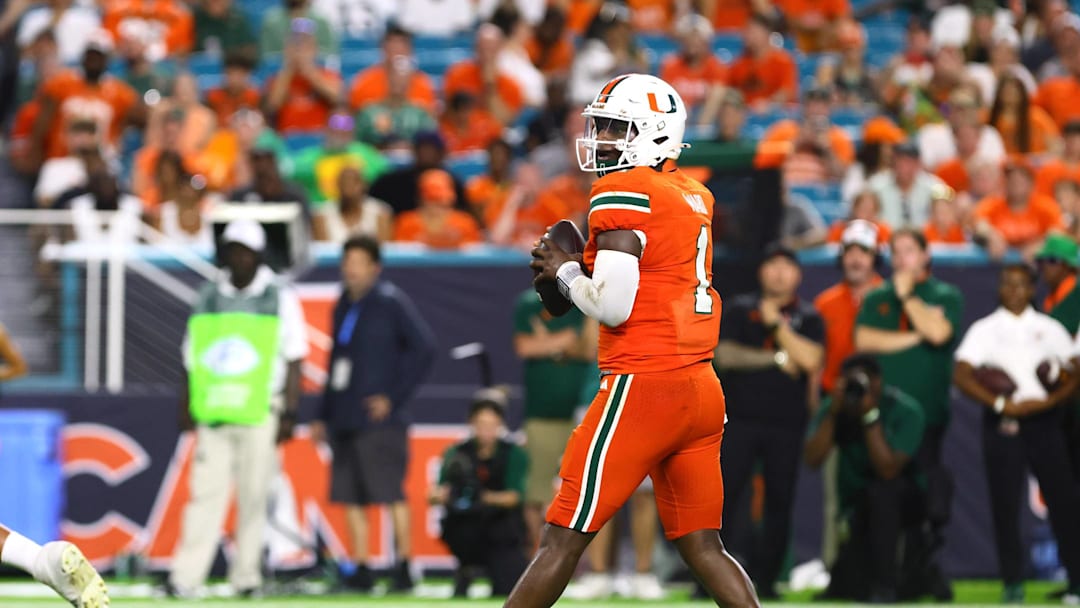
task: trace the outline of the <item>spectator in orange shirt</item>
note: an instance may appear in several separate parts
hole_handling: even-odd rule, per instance
[[[980,201],[974,211],[976,237],[986,248],[989,255],[995,259],[1000,259],[1010,247],[1020,249],[1025,259],[1029,259],[1040,246],[1047,233],[1065,229],[1061,210],[1054,200],[1034,192],[1032,169],[1022,157],[1010,157],[1005,166],[1005,196],[989,196]]]
[[[450,154],[484,150],[493,141],[499,138],[502,132],[502,125],[486,110],[479,106],[476,99],[468,92],[458,92],[452,98],[440,121],[439,128]]]
[[[711,43],[713,32],[711,24],[707,18],[696,14],[688,14],[676,24],[676,34],[680,43],[680,49],[664,58],[659,75],[676,89],[683,99],[692,122],[699,125],[714,125],[722,101],[727,69],[712,52]]]
[[[383,62],[364,69],[353,78],[349,95],[349,103],[353,110],[359,111],[366,105],[387,101],[390,96],[389,72],[394,69],[394,62],[404,58],[411,62],[415,63],[411,33],[392,23],[387,26],[383,36],[381,49],[383,57]],[[411,70],[406,91],[406,100],[431,112],[435,112],[436,100],[435,89],[430,77],[419,70]]]
[[[1002,138],[1007,154],[1040,154],[1057,151],[1060,147],[1061,139],[1058,127],[1047,113],[1041,108],[1031,104],[1027,89],[1021,80],[1012,73],[1008,73],[999,78],[997,90],[990,113],[988,124],[997,129]]]
[[[874,226],[877,237],[877,246],[882,246],[889,242],[892,232],[890,225],[880,218],[881,204],[878,196],[873,190],[864,190],[855,196],[851,203],[851,209],[847,218],[836,221],[830,228],[826,242],[831,243],[841,243],[846,230],[850,224],[857,220],[868,223]]]
[[[1041,194],[1053,197],[1055,185],[1058,181],[1068,178],[1080,181],[1080,120],[1075,120],[1066,124],[1063,129],[1063,145],[1060,157],[1051,159],[1040,167],[1036,175],[1035,190]]]
[[[805,53],[818,52],[835,49],[835,29],[839,21],[850,16],[851,10],[848,0],[777,0],[776,5],[784,15],[789,27],[795,34],[798,48]]]
[[[939,165],[934,172],[943,182],[957,192],[968,192],[970,184],[969,166],[980,159],[978,145],[981,134],[982,125],[969,121],[963,121],[953,127],[954,137],[956,144],[957,156]]]
[[[190,171],[191,167],[185,167],[184,153],[179,146],[184,118],[182,112],[174,111],[165,115],[160,121],[158,143],[144,145],[136,154],[133,160],[131,180],[132,192],[144,201],[145,207],[153,212],[161,202],[175,199],[179,183],[179,176]]]
[[[1080,182],[1073,178],[1065,178],[1058,181],[1054,188],[1054,198],[1062,210],[1063,220],[1066,226],[1066,232],[1076,241],[1080,235]]]
[[[574,47],[566,28],[566,15],[564,10],[556,4],[549,4],[542,20],[534,27],[531,39],[526,44],[526,48],[534,65],[548,78],[556,74],[565,74],[570,68],[574,53]]]
[[[547,195],[542,196],[543,180],[542,173],[538,166],[527,163],[517,166],[513,185],[501,204],[485,209],[485,222],[489,228],[490,239],[493,244],[516,248],[524,251],[529,250],[546,229],[560,220],[567,218],[570,214],[566,205],[559,197]]]
[[[466,197],[469,208],[475,216],[483,220],[488,209],[501,204],[509,192],[513,183],[511,171],[511,164],[513,160],[513,150],[505,140],[497,139],[488,144],[488,170],[486,174],[476,176],[469,180],[465,187]]]
[[[951,245],[964,244],[969,242],[968,236],[963,226],[960,209],[955,196],[955,192],[950,188],[937,188],[932,191],[931,200],[930,219],[923,228],[923,233],[928,243],[933,244],[946,244]]]
[[[206,105],[216,113],[218,124],[223,125],[227,124],[231,116],[237,111],[243,108],[257,110],[262,96],[252,79],[255,66],[255,58],[247,52],[229,52],[224,59],[224,78],[222,86],[212,89],[206,93]]]
[[[1061,129],[1070,121],[1080,120],[1080,104],[1076,103],[1080,96],[1080,49],[1076,48],[1080,34],[1080,19],[1071,14],[1064,14],[1054,21],[1055,39],[1059,41],[1058,52],[1062,66],[1066,70],[1065,74],[1048,78],[1042,81],[1033,101],[1045,110]]]
[[[785,50],[773,46],[770,38],[774,31],[770,21],[765,17],[753,15],[744,31],[744,50],[742,55],[731,64],[729,71],[728,85],[740,89],[751,108],[766,106],[771,103],[785,104],[797,102],[798,78],[795,61]]]
[[[866,294],[883,281],[876,270],[879,250],[883,241],[877,226],[869,222],[857,219],[845,223],[837,242],[841,244],[840,265],[843,276],[842,281],[823,291],[814,301],[814,305],[821,316],[825,327],[825,362],[821,377],[822,392],[828,393],[832,390],[839,374],[841,362],[855,352],[854,337],[855,321]]]
[[[164,116],[175,113],[183,123],[177,141],[168,143],[185,154],[200,152],[204,148],[217,128],[217,118],[215,113],[200,102],[198,82],[190,72],[181,72],[173,81],[172,94],[151,108],[144,141],[149,145],[163,145],[161,127]]]
[[[147,58],[153,63],[170,56],[185,54],[191,50],[194,44],[194,18],[184,3],[179,0],[105,0],[104,7],[103,27],[111,33],[115,39],[121,38],[126,27],[132,24],[146,32]]]
[[[597,177],[596,173],[573,170],[549,180],[537,196],[543,200],[551,198],[562,202],[567,214],[564,219],[570,219],[580,226],[586,225],[590,201],[591,188]]]
[[[831,124],[829,112],[831,93],[825,89],[815,88],[807,91],[803,98],[802,117],[799,122],[789,119],[778,122],[766,132],[761,141],[754,162],[757,167],[782,167],[786,184],[829,181],[840,179],[854,159],[854,146],[843,129]]]
[[[455,185],[452,177],[446,171],[439,169],[429,169],[420,175],[418,187],[418,209],[402,212],[395,221],[393,240],[420,243],[432,248],[441,249],[456,249],[467,245],[480,243],[482,239],[479,227],[475,219],[467,212],[454,209],[456,200]]]
[[[490,24],[483,24],[477,30],[475,38],[475,59],[465,60],[450,67],[446,72],[444,84],[444,98],[451,101],[457,93],[468,93],[478,100],[480,105],[503,124],[509,124],[523,107],[524,99],[522,92],[513,78],[499,72],[497,65],[498,53],[503,40],[503,35],[497,26]]]
[[[269,81],[265,102],[266,114],[274,117],[272,121],[280,132],[321,130],[327,123],[331,112],[341,97],[341,77],[335,72],[319,66],[316,61],[318,51],[313,20],[298,18],[292,21],[290,39],[285,48],[282,69]]]
[[[30,158],[38,166],[44,158],[67,156],[64,141],[64,130],[69,121],[77,117],[88,118],[97,122],[106,146],[117,146],[122,129],[129,123],[140,125],[144,119],[143,107],[134,90],[106,72],[112,47],[111,36],[102,29],[91,36],[82,60],[81,71],[69,70],[62,71],[42,84],[38,94],[41,108],[34,125]]]

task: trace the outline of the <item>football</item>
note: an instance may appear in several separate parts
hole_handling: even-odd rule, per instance
[[[1052,392],[1062,383],[1064,370],[1060,362],[1057,358],[1050,358],[1040,363],[1036,370],[1036,374],[1042,385],[1046,390]]]
[[[583,253],[585,245],[585,239],[575,224],[569,220],[561,220],[550,228],[546,234],[556,245],[565,251],[572,254]],[[572,303],[559,292],[556,281],[545,281],[536,282],[534,286],[546,310],[553,316],[562,316],[570,310]],[[545,247],[542,243],[540,247]]]
[[[985,388],[996,395],[1001,396],[1011,396],[1017,388],[1016,384],[1010,376],[1003,370],[997,367],[987,366],[982,366],[974,370],[975,379]]]

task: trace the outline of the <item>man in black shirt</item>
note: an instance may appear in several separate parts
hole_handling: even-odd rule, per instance
[[[765,481],[763,537],[741,553],[762,598],[777,597],[775,586],[789,542],[795,486],[809,410],[809,396],[814,387],[811,380],[822,367],[824,358],[824,325],[812,303],[801,301],[795,293],[803,277],[794,251],[774,245],[767,250],[758,272],[762,292],[733,298],[725,304],[715,361],[725,388],[728,422],[721,451],[726,496],[724,517],[725,527],[732,526],[735,512],[748,490],[755,465],[761,463]],[[740,554],[736,543],[733,553]]]
[[[345,242],[342,260],[344,291],[334,310],[330,374],[316,419],[310,428],[313,441],[328,440],[333,454],[330,499],[347,506],[348,523],[353,536],[356,571],[346,574],[349,587],[369,591],[374,584],[367,566],[368,521],[365,506],[388,505],[393,523],[397,564],[393,571],[392,590],[405,591],[413,587],[409,566],[410,518],[402,487],[408,459],[408,401],[427,375],[434,361],[435,347],[431,329],[419,315],[408,296],[388,282],[379,280],[382,262],[378,242],[369,236],[356,236]]]
[[[405,211],[416,209],[418,205],[419,177],[425,170],[436,168],[445,170],[446,146],[439,132],[418,132],[413,139],[413,164],[387,173],[381,176],[372,184],[369,192],[372,197],[385,201],[391,206],[395,216]],[[466,197],[460,181],[455,176],[454,186],[458,208],[465,208]]]

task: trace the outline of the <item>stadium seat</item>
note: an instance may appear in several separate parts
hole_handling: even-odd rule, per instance
[[[848,210],[842,199],[839,185],[825,183],[821,184],[802,184],[788,187],[788,191],[790,195],[803,197],[809,201],[816,210],[820,213],[827,225],[846,217]]]
[[[661,58],[667,54],[676,51],[679,46],[678,42],[674,39],[668,36],[660,34],[640,34],[635,37],[642,47],[651,51]]]
[[[381,42],[377,37],[343,37],[340,46],[342,52],[368,50],[379,50]]]
[[[473,34],[470,32],[444,37],[440,36],[420,35],[415,36],[413,40],[414,51],[418,52],[426,50],[464,49],[470,51],[473,47]]]
[[[436,50],[429,49],[422,51],[416,51],[417,65],[419,70],[433,76],[445,74],[448,68],[454,64],[472,57],[472,51],[467,48],[446,48],[448,49]]]
[[[343,51],[340,56],[340,73],[348,80],[352,75],[380,62],[382,59],[382,51],[377,49],[370,49]]]
[[[743,128],[743,132],[749,139],[760,139],[768,128],[778,121],[796,117],[797,113],[793,111],[782,109],[759,113],[749,113]]]
[[[457,154],[450,157],[446,163],[446,168],[456,177],[463,182],[467,181],[471,178],[482,174],[487,170],[488,164],[488,157],[486,152],[480,151]]]
[[[316,146],[321,144],[323,139],[323,133],[319,131],[312,131],[308,132],[296,132],[283,134],[283,139],[290,152],[294,153],[306,148]]]
[[[743,40],[741,34],[734,32],[719,32],[713,37],[712,46],[714,52],[721,56],[724,61],[728,61],[742,53],[743,48]],[[731,57],[723,57],[726,52]]]
[[[282,58],[280,54],[270,54],[262,57],[254,75],[264,82],[268,80],[281,69],[282,63]]]

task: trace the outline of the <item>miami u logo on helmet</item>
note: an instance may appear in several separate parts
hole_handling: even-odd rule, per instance
[[[677,104],[674,95],[668,94],[668,109],[662,111],[660,108],[655,94],[651,92],[647,94],[650,109],[655,112],[660,113],[666,113],[671,114],[677,112]]]

